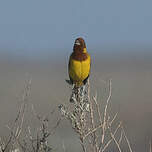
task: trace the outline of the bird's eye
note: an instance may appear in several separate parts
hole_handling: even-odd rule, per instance
[[[77,45],[81,45],[78,39],[77,41],[76,39],[75,44]]]

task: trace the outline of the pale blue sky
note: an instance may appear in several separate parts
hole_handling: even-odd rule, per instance
[[[121,45],[119,44],[152,45],[152,0],[0,0],[0,49],[14,49],[33,50],[44,49],[67,48],[72,47],[74,39],[78,36],[83,36],[87,42],[88,47],[98,47],[98,48],[102,45]]]

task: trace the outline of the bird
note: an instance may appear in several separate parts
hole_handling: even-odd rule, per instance
[[[73,47],[73,51],[70,56],[69,59],[68,70],[70,81],[73,84],[77,87],[80,87],[86,84],[90,74],[91,58],[88,52],[87,51],[85,42],[83,38],[81,37],[80,37],[76,39]]]

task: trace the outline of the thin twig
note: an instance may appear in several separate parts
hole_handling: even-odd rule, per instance
[[[100,107],[97,101],[97,92],[95,96],[93,96],[93,99],[95,103],[97,111],[99,118],[100,124],[102,124],[102,120],[101,113],[99,107]]]
[[[102,151],[103,152],[106,150],[106,147],[107,149],[110,143],[111,143],[113,139],[111,138],[106,144],[103,148]],[[121,121],[115,130],[113,134],[115,137],[115,135],[120,127],[121,127]],[[100,152],[102,147],[101,146],[99,151]]]
[[[117,117],[118,113],[116,113],[111,121],[110,123],[109,121],[109,125],[112,126],[112,124]]]
[[[80,138],[80,143],[82,147],[83,152],[87,152],[86,147],[84,143],[84,140]]]
[[[129,141],[127,137],[123,127],[122,126],[122,130],[127,143],[128,147],[129,147],[129,151],[132,152],[133,152]]]
[[[121,130],[119,141],[118,142],[120,146],[122,139],[123,135],[123,131]]]
[[[95,128],[94,117],[93,107],[92,103],[90,99],[90,84],[88,79],[88,97],[90,105],[90,112],[91,126],[93,130]],[[93,133],[93,143],[94,151],[97,152],[99,148],[98,147],[97,142],[97,138],[98,138],[96,134],[96,129]],[[95,146],[94,147],[94,145],[95,145]]]
[[[123,152],[122,151],[119,144],[116,139],[114,135],[111,130],[112,129],[108,129],[110,130],[110,134],[115,143],[116,144],[119,151],[119,152]]]
[[[149,142],[150,150],[148,151],[152,152],[152,148],[151,139]]]
[[[63,140],[62,144],[63,152],[66,152],[65,144]]]
[[[112,93],[112,89],[111,84],[112,86],[111,82],[111,78],[109,84],[109,94],[107,99],[105,108],[104,113],[103,127],[103,132],[101,142],[103,143],[104,142],[105,132],[106,122],[107,110],[108,106]]]
[[[85,134],[84,139],[89,136],[89,135],[93,133],[99,129],[103,127],[102,123],[101,125],[100,125],[97,127],[93,129],[87,133]]]
[[[12,140],[13,137],[12,132],[8,140],[4,146],[4,148],[2,147],[3,148],[2,151],[3,152],[5,152],[7,149]]]

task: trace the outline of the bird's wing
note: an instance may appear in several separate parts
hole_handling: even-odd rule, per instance
[[[84,86],[86,84],[88,79],[90,75],[90,71],[89,71],[88,75],[83,81]],[[88,55],[89,59],[90,57],[90,70],[91,68],[91,58],[89,54]]]
[[[71,54],[69,59],[68,68],[68,74],[70,70],[71,59],[72,57],[72,54]],[[73,84],[73,81],[71,77],[70,78],[70,73],[69,76],[69,77],[72,84]]]

